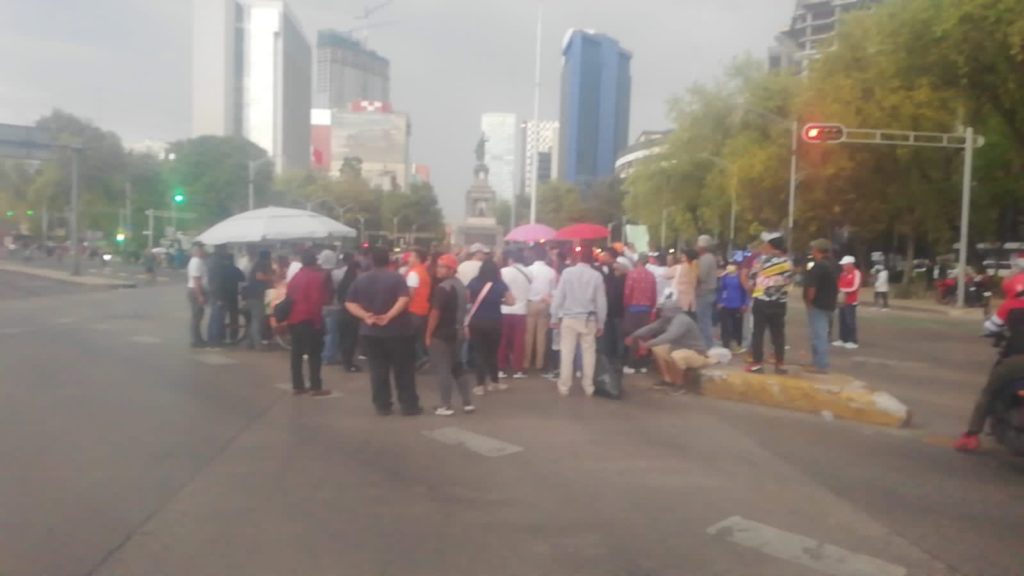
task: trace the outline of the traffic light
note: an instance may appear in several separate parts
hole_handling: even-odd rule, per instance
[[[837,124],[807,124],[803,130],[803,139],[809,143],[837,143],[845,140],[845,126]]]
[[[176,188],[173,193],[172,199],[175,204],[182,204],[185,202],[186,198],[184,191],[185,190],[181,188]]]
[[[35,214],[34,210],[28,210],[24,213],[28,216],[32,216]]]
[[[123,232],[118,232],[115,237],[116,241],[119,245],[124,243],[126,238],[126,234]]]
[[[6,212],[6,216],[9,218],[11,218],[15,216],[15,211],[11,210],[9,210]]]

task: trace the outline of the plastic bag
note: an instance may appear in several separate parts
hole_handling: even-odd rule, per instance
[[[605,354],[598,354],[596,358],[594,382],[595,388],[595,395],[604,398],[617,400],[621,398],[623,393],[622,382],[622,370],[620,365],[616,362],[610,361]]]

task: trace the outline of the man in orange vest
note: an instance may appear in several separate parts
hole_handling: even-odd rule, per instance
[[[406,277],[406,281],[410,294],[410,302],[407,310],[411,315],[415,329],[417,370],[421,369],[428,363],[428,355],[425,346],[425,334],[428,316],[430,311],[430,301],[432,286],[432,281],[426,267],[427,257],[426,251],[421,248],[414,248],[409,254],[409,267]]]

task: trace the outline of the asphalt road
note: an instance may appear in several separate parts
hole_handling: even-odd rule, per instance
[[[978,322],[922,314],[862,312],[863,348],[836,353],[836,367],[897,395],[915,410],[914,427],[898,431],[651,390],[646,376],[629,376],[627,398],[621,402],[557,396],[552,383],[536,378],[513,382],[513,390],[481,398],[476,415],[378,418],[371,409],[366,376],[327,371],[327,385],[338,393],[325,399],[295,398],[278,387],[288,381],[284,354],[238,351],[194,352],[186,347],[187,311],[181,287],[159,286],[146,290],[84,293],[6,301],[0,307],[0,570],[5,576],[254,575],[679,575],[1020,575],[1024,526],[1024,464],[991,447],[975,457],[956,454],[947,445],[961,427],[993,354],[977,336]],[[793,309],[790,322],[794,361],[806,354],[803,310]],[[437,402],[432,376],[418,379],[425,406]]]

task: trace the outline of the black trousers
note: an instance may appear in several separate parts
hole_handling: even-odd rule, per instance
[[[415,381],[415,348],[414,335],[401,336],[361,336],[368,360],[374,407],[379,411],[390,411],[392,406],[391,374],[394,374],[394,383],[400,408],[406,412],[416,411],[420,406]]]
[[[501,320],[474,320],[470,323],[470,334],[469,339],[476,356],[475,366],[477,385],[483,387],[488,377],[492,383],[498,383],[498,352],[500,344],[502,329]]]
[[[290,326],[291,342],[291,363],[292,385],[294,390],[302,390],[306,388],[303,373],[303,356],[308,357],[310,375],[309,386],[311,390],[322,390],[321,368],[324,334],[323,330],[318,328],[310,321],[306,321]]]
[[[223,310],[229,321],[228,342],[233,343],[238,341],[240,308],[238,296],[226,298],[220,300]]]
[[[753,320],[752,349],[753,361],[756,365],[764,362],[764,338],[766,330],[770,332],[773,347],[775,354],[775,364],[784,364],[785,354],[785,320],[787,308],[786,303],[755,300],[752,308]]]
[[[342,365],[347,368],[354,365],[354,359],[359,339],[359,331],[360,323],[359,319],[342,309],[339,324],[339,337]]]
[[[721,333],[722,345],[727,348],[734,342],[736,346],[740,346],[743,340],[743,313],[742,309],[723,308],[719,311],[721,324]]]

